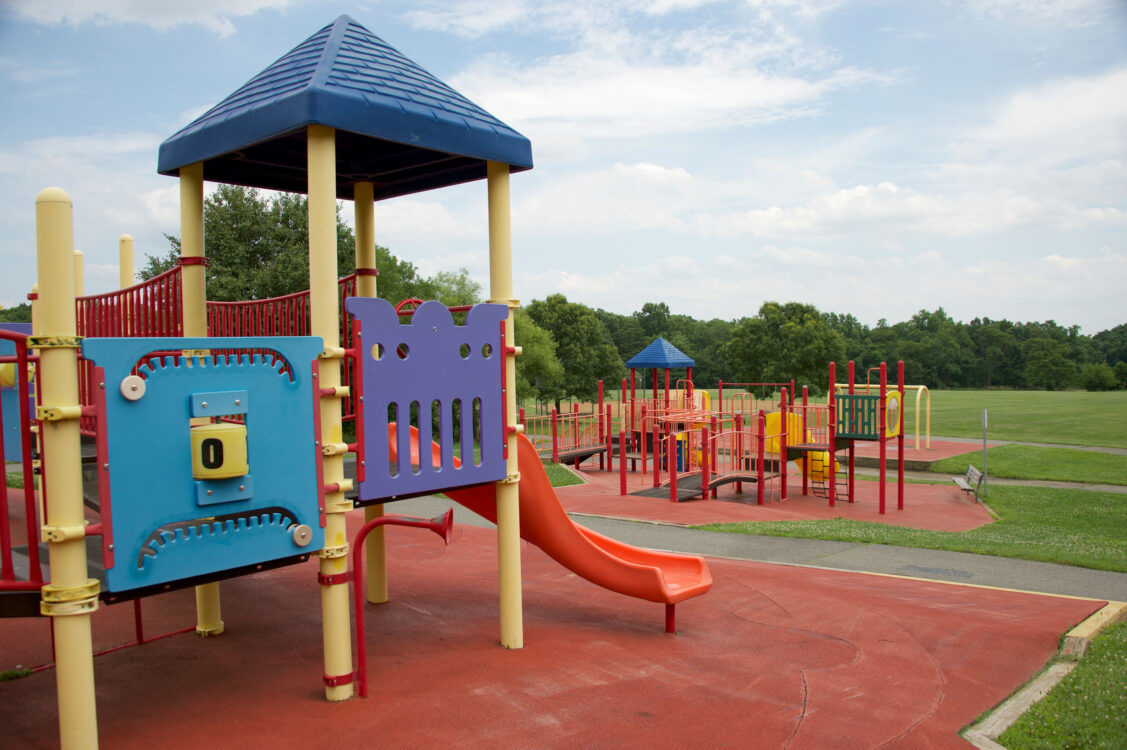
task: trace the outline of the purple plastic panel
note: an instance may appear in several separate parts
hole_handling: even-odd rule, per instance
[[[402,323],[392,304],[379,298],[347,298],[345,306],[359,324],[364,444],[360,450],[365,463],[365,478],[358,486],[358,497],[361,501],[390,499],[400,495],[431,492],[500,479],[505,477],[501,324],[508,316],[506,305],[481,303],[467,311],[465,325],[456,325],[449,310],[439,302],[427,301],[418,307],[409,321]],[[420,463],[412,464],[408,423],[418,428]],[[468,459],[455,468],[454,444],[455,420],[460,414],[460,455]],[[480,456],[474,461],[473,412],[478,411],[480,422]],[[397,423],[396,461],[390,461],[389,426],[393,422]],[[431,426],[434,411],[439,415],[437,436]],[[440,446],[437,461],[431,452],[432,441]]]

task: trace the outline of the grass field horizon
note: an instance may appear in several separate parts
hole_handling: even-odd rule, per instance
[[[1127,448],[1127,391],[1093,392],[1078,390],[1056,391],[1012,390],[928,390],[931,406],[931,436],[982,439],[982,415],[984,408],[988,413],[986,439],[1100,447]],[[905,395],[905,438],[915,437],[916,394],[908,391]],[[920,433],[922,441],[926,432],[927,396],[920,400]],[[708,391],[713,405],[718,404],[718,389],[703,389]],[[617,401],[620,390],[607,389],[607,399]],[[592,408],[589,402],[580,401],[582,411]],[[725,388],[725,402],[729,401],[733,390]],[[568,400],[566,409],[570,410],[573,401]]]

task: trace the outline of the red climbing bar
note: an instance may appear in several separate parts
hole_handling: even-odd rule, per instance
[[[552,459],[553,463],[559,463],[558,417],[557,411],[554,407],[551,411],[551,427],[552,449]]]
[[[670,477],[670,496],[672,502],[678,502],[677,487],[677,479],[676,450],[674,433],[671,432],[667,437],[667,465]]]
[[[598,397],[597,412],[597,422],[598,438],[600,443],[605,442],[609,446],[610,442],[609,429],[604,436],[603,424],[601,418],[604,408],[604,385],[601,379],[597,381]],[[600,452],[599,459],[599,468],[601,471],[604,467],[604,457]],[[608,448],[607,457],[608,463],[610,459],[610,453]],[[609,462],[606,467],[610,471]]]
[[[711,481],[710,470],[710,452],[709,444],[710,428],[706,425],[701,427],[701,491],[702,499],[709,499]]]
[[[879,457],[880,468],[879,473],[879,513],[883,515],[886,511],[886,448],[887,444],[886,423],[887,416],[886,409],[887,370],[885,361],[880,363],[880,381],[878,419]]]
[[[612,409],[611,405],[607,404],[605,408],[605,417],[601,414],[599,420],[601,422],[605,421],[606,471],[613,471],[613,460]],[[620,447],[620,463],[624,463],[621,453],[621,444]]]
[[[764,501],[764,478],[765,442],[765,411],[761,409],[758,414],[757,464],[757,482],[758,486],[757,495],[757,505],[763,505]]]
[[[780,483],[780,500],[787,500],[787,444],[789,420],[788,415],[788,390],[784,387],[781,392],[781,410],[779,448],[779,455],[778,459]]]
[[[627,492],[626,462],[622,454],[622,447],[625,443],[625,430],[620,427],[619,434],[619,444],[620,448],[619,465],[620,491],[620,495],[625,496]]]
[[[898,510],[904,510],[904,472],[905,468],[904,423],[905,402],[904,397],[904,363],[901,359],[898,363],[898,390],[900,398],[899,410],[898,449]]]
[[[836,396],[834,387],[836,376],[836,364],[831,361],[829,365],[830,387],[828,396],[827,437],[827,448],[829,455],[828,465],[824,470],[828,475],[829,482],[828,491],[828,505],[835,508],[836,502]],[[849,501],[852,501],[852,494],[850,493]]]

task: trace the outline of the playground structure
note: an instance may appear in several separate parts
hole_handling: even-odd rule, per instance
[[[633,371],[628,396],[627,379],[622,380],[621,399],[617,404],[605,402],[602,381],[598,385],[598,401],[593,412],[581,413],[577,403],[569,413],[530,417],[521,412],[521,422],[545,460],[579,462],[595,455],[610,470],[618,458],[621,495],[629,493],[628,472],[652,478],[652,485],[630,492],[677,501],[718,496],[718,487],[732,483],[739,495],[745,482],[756,484],[756,504],[787,500],[788,463],[794,462],[802,478],[802,493],[825,497],[832,508],[840,495],[855,503],[855,440],[878,442],[880,457],[879,513],[886,512],[886,456],[888,440],[896,439],[903,456],[903,362],[899,362],[896,388],[889,388],[885,363],[874,369],[881,379],[870,387],[856,385],[853,361],[849,362],[845,393],[837,392],[835,363],[829,363],[829,387],[825,403],[813,403],[804,385],[799,399],[794,399],[794,383],[723,383],[716,409],[709,408],[708,392],[693,389],[691,380],[677,381],[677,388],[670,391],[668,369],[665,376],[666,391],[659,396],[655,386],[652,398],[635,398]],[[731,386],[777,390],[778,401],[756,400],[748,391],[731,393]],[[903,510],[903,461],[897,461],[897,508]],[[845,477],[838,477],[841,466],[837,455],[844,450],[847,469]],[[729,386],[730,397],[725,401],[723,385]]]
[[[915,403],[914,446],[916,450],[920,450],[920,418],[921,412],[925,412],[925,449],[931,449],[931,414],[930,391],[926,385],[903,385],[904,393],[915,392]],[[880,368],[867,368],[865,386],[858,383],[852,384],[852,391],[850,391],[850,383],[834,383],[834,389],[838,392],[862,392],[870,394],[876,390],[879,394],[880,384],[871,382],[872,374]]]
[[[497,523],[500,641],[505,648],[523,648],[519,538],[527,538],[584,578],[618,592],[665,605],[667,631],[673,633],[675,604],[708,591],[712,580],[703,559],[635,549],[576,526],[564,513],[516,417],[513,332],[509,174],[532,168],[530,142],[343,15],[161,145],[158,171],[180,179],[181,257],[178,267],[143,284],[132,285],[131,242],[121,241],[123,290],[76,300],[71,200],[62,189],[46,188],[36,199],[38,278],[31,333],[0,332],[0,359],[14,366],[14,397],[3,400],[5,433],[14,409],[24,486],[0,513],[0,614],[48,616],[54,637],[61,746],[90,747],[98,743],[90,621],[100,602],[131,600],[159,591],[195,586],[199,635],[222,634],[218,580],[319,557],[326,699],[350,699],[365,661],[363,632],[358,633],[359,666],[353,665],[348,588],[364,576],[351,568],[345,514],[363,505],[368,601],[388,600],[382,526],[395,524],[443,530],[449,523],[384,515],[386,502],[440,490]],[[482,179],[488,181],[490,302],[465,310],[462,324],[435,301],[397,308],[376,297],[374,200]],[[309,194],[310,291],[284,298],[237,303],[206,303],[203,204],[203,179]],[[336,280],[336,199],[355,200],[357,273]],[[97,495],[83,504],[83,467],[96,474]],[[344,455],[356,452],[356,479],[345,477]],[[344,442],[343,421],[356,422],[356,442]],[[93,441],[94,460],[84,464],[82,435]]]

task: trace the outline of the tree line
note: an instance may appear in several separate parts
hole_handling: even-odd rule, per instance
[[[870,328],[850,314],[822,312],[811,304],[765,301],[754,316],[704,321],[672,312],[665,302],[649,302],[629,315],[594,309],[555,293],[515,311],[516,342],[524,351],[517,361],[517,387],[520,398],[557,403],[564,398],[593,399],[600,379],[612,393],[627,374],[626,362],[658,337],[663,337],[695,361],[692,378],[697,388],[715,388],[720,379],[731,382],[784,382],[793,380],[817,393],[826,392],[829,361],[838,362],[839,381],[844,379],[846,361],[854,360],[861,378],[868,367],[904,360],[906,382],[936,388],[1006,388],[1111,390],[1127,383],[1127,323],[1089,336],[1053,321],[1023,322],[977,318],[968,323],[953,320],[942,308],[918,312],[910,320],[889,324],[883,319]],[[308,284],[308,233],[306,196],[286,194],[267,196],[247,187],[221,186],[205,200],[204,221],[209,261],[207,287],[209,300],[261,300],[305,290]],[[424,276],[414,264],[395,257],[386,247],[376,246],[379,295],[394,302],[405,298],[437,299],[450,306],[481,302],[482,290],[465,269]],[[146,280],[175,266],[180,253],[179,238],[166,235],[169,249],[149,256],[139,275]],[[338,273],[342,276],[352,272],[356,235],[338,216]],[[28,321],[31,312],[26,304],[0,311],[0,321]]]
[[[719,379],[731,382],[797,382],[822,395],[828,387],[828,362],[836,361],[839,382],[844,381],[847,361],[854,360],[860,380],[868,368],[904,360],[906,382],[936,388],[1005,388],[1057,390],[1080,387],[1095,391],[1122,388],[1127,380],[1127,323],[1087,337],[1076,326],[1064,327],[1052,321],[1026,323],[977,318],[968,323],[953,320],[942,308],[917,313],[911,319],[891,325],[881,319],[874,328],[860,323],[853,315],[821,312],[811,304],[765,301],[756,315],[732,321],[717,319],[703,321],[672,313],[664,302],[647,303],[629,316],[568,302],[561,294],[528,305],[528,316],[553,336],[565,374],[554,392],[581,398],[592,397],[596,375],[616,385],[625,372],[625,362],[660,335],[697,362],[692,375],[695,387],[715,388]],[[552,389],[537,394],[550,399]]]

